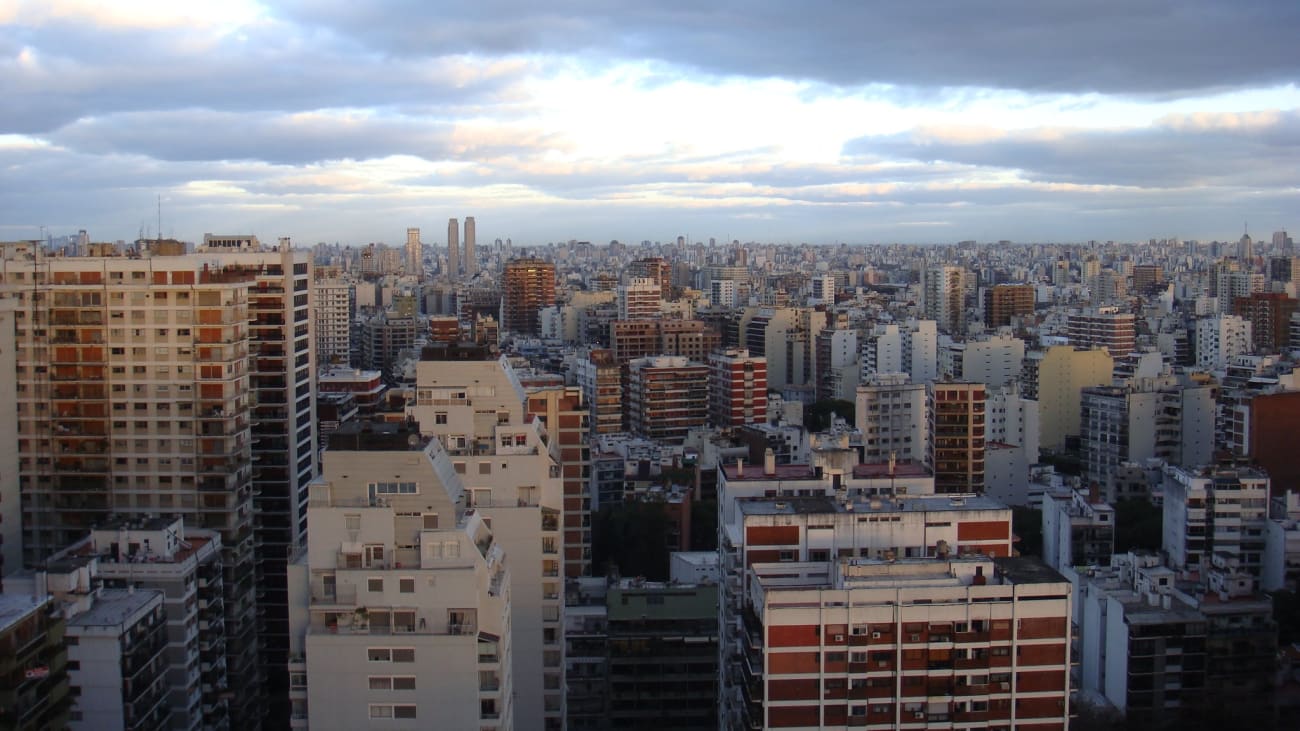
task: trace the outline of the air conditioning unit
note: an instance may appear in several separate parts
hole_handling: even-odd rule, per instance
[[[834,641],[837,642],[841,642],[845,641],[845,635],[843,634],[838,634],[834,635]]]
[[[1009,690],[1010,686],[1009,682],[1000,682],[998,687],[1002,690]]]
[[[917,719],[924,719],[925,717],[925,713],[921,711],[918,711],[914,713],[914,718]]]
[[[877,631],[873,631],[871,634],[871,638],[874,639],[880,639],[881,637],[881,632]]]

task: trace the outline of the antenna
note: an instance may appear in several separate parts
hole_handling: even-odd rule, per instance
[[[158,227],[157,231],[158,235],[158,239],[160,242],[162,238],[161,215],[161,196],[159,193],[157,196],[157,205]]]

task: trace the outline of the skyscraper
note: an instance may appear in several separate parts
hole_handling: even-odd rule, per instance
[[[937,322],[940,330],[950,334],[964,334],[966,325],[964,300],[967,272],[959,266],[938,266],[925,269],[922,278],[922,299],[924,316]]]
[[[448,262],[446,274],[453,279],[459,276],[460,272],[459,251],[459,223],[457,218],[451,218],[448,223],[447,232]]]
[[[407,273],[418,278],[423,278],[423,264],[422,260],[423,254],[419,228],[407,228],[406,253],[406,269]]]
[[[477,273],[479,268],[475,250],[476,240],[476,227],[475,218],[471,216],[466,218],[464,224],[464,272],[467,277],[471,277]]]

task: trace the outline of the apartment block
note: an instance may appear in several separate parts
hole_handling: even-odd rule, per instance
[[[291,564],[294,587],[291,680],[294,728],[349,729],[385,726],[497,729],[516,728],[511,611],[511,581],[504,548],[497,542],[485,516],[466,506],[467,495],[455,467],[437,439],[425,440],[401,425],[356,425],[335,432],[325,453],[324,477],[312,484],[309,514],[312,528],[306,549]]]
[[[721,728],[816,728],[855,726],[870,728],[976,728],[1066,729],[1069,715],[1071,584],[1036,560],[937,557],[894,560],[845,559],[803,563],[760,563],[749,567],[750,589],[740,600],[739,613],[725,626],[724,672],[734,680],[721,704]]]
[[[989,329],[1012,326],[1015,319],[1033,315],[1035,307],[1035,290],[1032,284],[999,284],[984,290],[984,326]]]
[[[69,577],[84,571],[91,582],[112,589],[144,589],[162,592],[166,624],[166,707],[171,717],[166,727],[178,731],[214,730],[230,728],[225,693],[229,685],[225,655],[226,632],[223,617],[223,589],[220,558],[220,535],[215,531],[186,528],[180,519],[147,519],[134,521],[121,519],[95,529],[85,539],[52,556],[46,564],[47,574],[62,574],[68,588],[77,580]]]
[[[1197,320],[1195,328],[1195,341],[1196,363],[1199,367],[1210,370],[1222,370],[1237,356],[1251,353],[1253,349],[1253,330],[1250,322],[1236,315],[1218,315]]]
[[[1043,350],[1028,353],[1022,368],[1020,389],[1024,397],[1038,402],[1040,430],[1039,443],[1041,449],[1055,451],[1064,449],[1067,436],[1076,435],[1080,424],[1080,391],[1086,387],[1111,384],[1113,360],[1105,349],[1080,350],[1070,346],[1053,346]]]
[[[986,417],[986,389],[984,384],[941,382],[927,386],[928,450],[928,463],[934,472],[936,493],[983,493],[985,486]]]
[[[1055,570],[1064,572],[1076,566],[1109,566],[1111,557],[1114,552],[1116,524],[1114,508],[1103,500],[1099,488],[1085,491],[1075,489],[1045,493],[1042,507],[1043,561]]]
[[[663,356],[636,359],[629,363],[628,412],[628,428],[634,435],[675,444],[682,443],[691,429],[706,424],[709,402],[709,366],[691,361],[684,357]]]
[[[24,558],[32,566],[84,537],[86,531],[116,515],[180,514],[189,526],[221,532],[227,662],[233,699],[230,705],[232,727],[257,728],[264,714],[264,679],[259,670],[252,450],[252,411],[277,408],[251,398],[250,298],[258,276],[248,267],[201,255],[150,258],[80,257],[49,259],[30,254],[0,260],[4,288],[19,304],[15,319],[20,484],[24,497]]]
[[[4,389],[0,394],[0,577],[22,567],[23,561],[22,509],[19,474],[17,399],[16,389]],[[15,300],[0,298],[0,372],[16,374],[15,317],[18,304]]]
[[[1248,468],[1191,470],[1167,465],[1164,470],[1163,524],[1164,528],[1163,547],[1168,556],[1169,565],[1174,569],[1207,571],[1215,556],[1222,556],[1257,580],[1261,577],[1268,524],[1270,481],[1266,475]]]
[[[653,319],[661,317],[661,285],[656,279],[641,277],[632,277],[625,283],[618,286],[617,291],[618,319],[622,320]]]
[[[964,268],[953,266],[938,266],[923,269],[921,285],[921,309],[925,318],[936,322],[940,330],[951,335],[960,335],[966,332],[966,320],[965,297],[968,280],[971,275]]]
[[[751,356],[746,349],[728,349],[711,353],[708,362],[708,377],[709,421],[715,427],[736,427],[748,424],[765,424],[767,420],[767,362],[765,358]]]
[[[169,720],[166,648],[167,644],[166,618],[162,591],[98,588],[83,594],[80,587],[70,587],[71,591],[64,596],[65,610],[70,616],[67,622],[67,634],[70,692],[75,698],[69,728],[73,731],[161,731],[168,728]]]
[[[582,390],[584,402],[587,406],[593,434],[617,433],[623,431],[622,386],[621,370],[612,351],[604,349],[593,349],[586,356],[575,361],[573,369],[575,379]]]
[[[71,699],[67,671],[66,620],[57,603],[47,594],[8,592],[0,595],[0,692],[6,700],[0,711],[0,724],[15,731],[41,731],[67,728],[70,720]]]
[[[505,332],[523,335],[536,335],[539,331],[538,313],[544,308],[555,305],[555,264],[534,258],[521,258],[506,262],[502,276],[501,328]]]
[[[1233,313],[1249,323],[1253,348],[1256,353],[1276,353],[1285,350],[1289,344],[1289,328],[1291,319],[1300,307],[1300,301],[1283,293],[1267,293],[1259,292],[1235,299],[1233,303]]]
[[[863,461],[870,463],[883,462],[892,458],[899,462],[924,462],[928,457],[928,429],[926,388],[924,384],[909,383],[906,374],[876,374],[866,384],[857,387],[855,407],[855,427],[862,433],[863,447]]]
[[[352,337],[352,323],[357,311],[355,285],[350,281],[338,279],[318,278],[312,284],[314,299],[312,316],[314,321],[317,362],[324,364],[351,364],[354,352]]]
[[[1136,318],[1132,313],[1120,312],[1116,307],[1103,307],[1069,314],[1068,319],[1068,337],[1072,346],[1084,348],[1105,348],[1112,357],[1120,357],[1134,351],[1136,342]]]

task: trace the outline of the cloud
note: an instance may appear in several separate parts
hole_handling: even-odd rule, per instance
[[[1019,171],[1027,180],[1160,188],[1243,186],[1268,187],[1293,184],[1300,165],[1300,110],[1262,112],[1171,115],[1148,127],[1098,130],[1043,128],[1027,130],[991,130],[983,128],[923,128],[901,135],[859,138],[846,144],[845,151],[849,156],[864,155]]]
[[[842,86],[882,83],[919,87],[983,87],[1054,92],[1098,92],[1166,95],[1198,90],[1295,82],[1300,76],[1300,56],[1294,52],[1294,40],[1300,29],[1300,6],[1291,0],[1164,0],[1136,3],[1126,0],[1096,0],[1086,3],[1051,3],[1029,0],[846,3],[826,0],[791,3],[784,0],[721,0],[713,2],[608,3],[591,0],[561,0],[540,4],[524,0],[493,0],[475,3],[358,3],[345,0],[286,2],[277,10],[287,17],[360,41],[371,48],[414,56],[438,52],[503,54],[524,53],[582,53],[615,58],[653,58],[715,74],[812,79]]]

